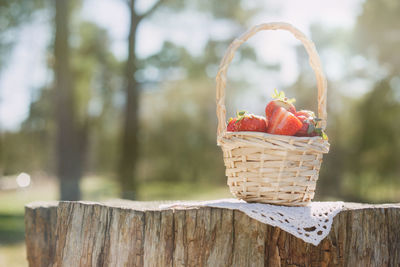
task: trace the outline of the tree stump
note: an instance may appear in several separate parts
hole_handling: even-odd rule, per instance
[[[263,224],[250,218],[240,211],[205,207],[182,210],[158,210],[159,202],[115,201],[101,204],[89,202],[70,202],[48,203],[38,202],[27,205],[25,214],[27,255],[30,266],[197,266],[400,266],[400,204],[373,205],[346,203],[344,210],[335,217],[330,234],[317,246],[307,243],[275,227]]]

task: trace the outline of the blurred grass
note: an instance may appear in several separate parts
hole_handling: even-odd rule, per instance
[[[31,186],[27,188],[10,191],[1,191],[0,194],[0,266],[27,266],[24,238],[24,204],[38,200],[53,200],[58,197],[56,188],[57,184],[51,180],[33,182]]]
[[[0,245],[7,244],[11,244],[24,240],[24,215],[22,214],[14,214],[0,213]]]
[[[10,191],[0,191],[0,246],[7,244],[16,244],[24,241],[24,205],[37,200],[42,200],[44,201],[57,199],[56,183],[52,181],[46,181],[39,184],[33,183],[31,187]]]
[[[25,244],[22,242],[18,242],[20,243],[5,245],[0,245],[0,266],[4,266],[5,267],[9,266],[14,267],[18,267],[27,266],[25,247]]]
[[[156,182],[151,183],[147,183],[140,186],[138,198],[143,201],[156,200],[205,200],[223,198],[228,198],[232,196],[227,185],[212,185],[204,183],[178,183]]]

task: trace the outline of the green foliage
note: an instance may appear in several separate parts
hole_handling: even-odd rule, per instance
[[[189,10],[193,12],[201,12],[211,16],[214,19],[221,19],[232,20],[231,23],[237,23],[240,25],[247,23],[252,17],[258,11],[257,8],[243,8],[245,1],[241,0],[220,1],[206,0],[194,0],[190,1],[178,0],[166,0],[163,7],[169,9],[172,14],[183,9],[185,10]],[[259,0],[260,4],[262,2]]]
[[[18,30],[21,25],[23,25],[31,20],[36,10],[43,8],[43,0],[32,0],[28,1],[22,0],[15,0],[11,1],[7,0],[0,0],[0,70],[4,67],[6,63],[11,50],[16,41],[17,41],[15,37]]]
[[[116,88],[120,85],[118,79],[120,64],[110,51],[110,42],[109,37],[106,31],[98,26],[90,22],[82,22],[79,26],[78,45],[73,49],[73,53],[71,67],[73,71],[73,78],[75,82],[75,100],[79,114],[78,116],[80,121],[84,121],[88,115],[90,101],[101,101],[98,104],[98,110],[92,112],[89,116],[95,117],[103,115],[107,112],[106,108],[110,108],[111,97]]]
[[[400,171],[400,163],[397,151],[400,149],[400,128],[398,122],[400,118],[400,105],[398,97],[397,75],[400,68],[400,56],[395,52],[400,44],[400,39],[396,37],[400,22],[398,15],[400,11],[400,5],[398,1],[391,0],[379,1],[367,0],[363,6],[363,11],[358,19],[353,40],[359,53],[368,60],[370,70],[366,69],[364,78],[377,81],[369,93],[357,101],[353,101],[353,111],[345,116],[348,121],[343,129],[351,129],[349,136],[340,138],[344,157],[342,189],[345,194],[354,200],[365,200],[381,198],[381,201],[386,201],[391,194],[387,189],[391,188],[396,191],[400,186],[397,178]],[[377,69],[374,62],[380,62]],[[378,196],[377,192],[383,195]],[[377,71],[381,71],[378,75]]]
[[[400,126],[398,122],[400,121],[400,104],[394,96],[393,89],[387,79],[375,85],[373,90],[365,96],[359,108],[359,119],[360,127],[358,136],[354,143],[355,147],[355,154],[359,154],[359,161],[355,168],[357,172],[370,172],[379,174],[380,180],[392,179],[395,174],[400,172],[400,162],[398,156],[398,152],[400,148]]]
[[[89,171],[94,170],[111,172],[116,160],[116,141],[119,119],[120,106],[114,101],[115,95],[119,93],[122,87],[121,76],[121,65],[110,51],[110,41],[107,31],[90,22],[81,22],[79,25],[78,45],[74,47],[72,60],[73,78],[75,82],[75,96],[76,110],[78,111],[77,118],[81,125],[87,124],[90,136],[88,165]]]
[[[80,27],[77,46],[73,47],[71,60],[73,76],[73,80],[75,84],[75,99],[77,114],[77,120],[80,125],[88,124],[91,134],[88,170],[94,170],[111,172],[114,167],[116,155],[116,137],[120,107],[113,100],[121,87],[120,74],[120,64],[110,52],[109,46],[110,42],[106,31],[89,22],[81,22]],[[55,142],[55,126],[53,106],[54,92],[53,88],[41,88],[30,107],[29,116],[22,125],[19,133],[7,133],[3,135],[3,142],[8,145],[2,150],[4,174],[13,174],[22,171],[32,171],[43,170],[47,172],[53,172],[55,168],[55,152],[53,146]]]
[[[29,172],[42,170],[49,171],[53,171],[55,162],[54,159],[54,152],[52,146],[54,142],[54,121],[52,117],[52,109],[53,91],[45,88],[39,90],[38,98],[30,105],[30,113],[28,119],[22,123],[19,132],[6,132],[2,134],[2,141],[5,145],[1,151],[1,165],[3,166],[2,175],[13,175],[22,172]]]
[[[145,95],[143,101],[144,112],[140,142],[142,142],[143,156],[140,166],[140,175],[144,180],[182,181],[220,183],[224,181],[223,164],[220,150],[216,145],[215,120],[209,118],[214,118],[214,99],[213,88],[210,84],[199,81],[195,83],[185,82],[175,82],[160,92]]]
[[[375,57],[391,72],[398,73],[400,69],[400,55],[397,51],[400,44],[399,32],[400,24],[399,16],[400,12],[400,2],[396,0],[383,0],[379,1],[373,0],[368,0],[364,2],[362,15],[361,13],[358,19],[356,31],[356,38],[359,50],[370,57]]]
[[[48,169],[48,165],[52,162],[48,151],[49,147],[46,138],[46,133],[42,132],[35,132],[3,133],[3,138],[4,146],[2,152],[2,175],[13,175],[22,172],[28,172],[43,169]]]

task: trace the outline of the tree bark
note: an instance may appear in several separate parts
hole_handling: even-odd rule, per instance
[[[33,204],[26,207],[26,227],[26,236],[29,266],[42,266],[44,255],[50,255],[47,261],[57,266],[400,266],[400,204],[368,205],[346,203],[343,211],[335,217],[330,234],[317,246],[309,244],[275,227],[269,226],[252,219],[240,211],[203,207],[198,209],[176,210],[157,210],[160,203],[123,201],[105,204],[85,202],[60,202],[57,209],[51,208],[47,211],[58,218],[42,223],[34,219],[39,210],[49,209],[41,203]],[[35,240],[47,240],[47,242],[39,242]],[[39,234],[42,230],[48,234]],[[48,253],[54,247],[54,252]]]
[[[56,241],[55,237],[57,220],[57,210],[58,202],[50,202],[46,203],[42,202],[36,202],[36,203],[27,205],[25,209],[25,228],[29,229],[26,234],[27,258],[30,266],[34,266],[47,267],[51,265],[55,257],[55,247]]]
[[[69,26],[69,19],[70,1],[64,0],[55,0],[55,41],[54,45],[55,67],[55,109],[57,132],[56,141],[57,171],[57,175],[60,181],[60,200],[77,200],[81,197],[79,182],[83,172],[83,160],[86,143],[86,133],[83,135],[75,120],[74,94],[72,80],[70,65]]]

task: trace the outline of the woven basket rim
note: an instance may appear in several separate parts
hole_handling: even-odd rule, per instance
[[[259,137],[266,139],[267,137],[268,139],[283,140],[287,141],[294,140],[300,140],[298,141],[305,140],[320,140],[328,142],[329,141],[324,139],[320,136],[307,137],[291,136],[283,135],[271,134],[264,132],[247,131],[233,132],[229,132],[225,131],[220,137],[229,136],[235,136],[239,137],[243,136],[252,137],[256,136]]]

